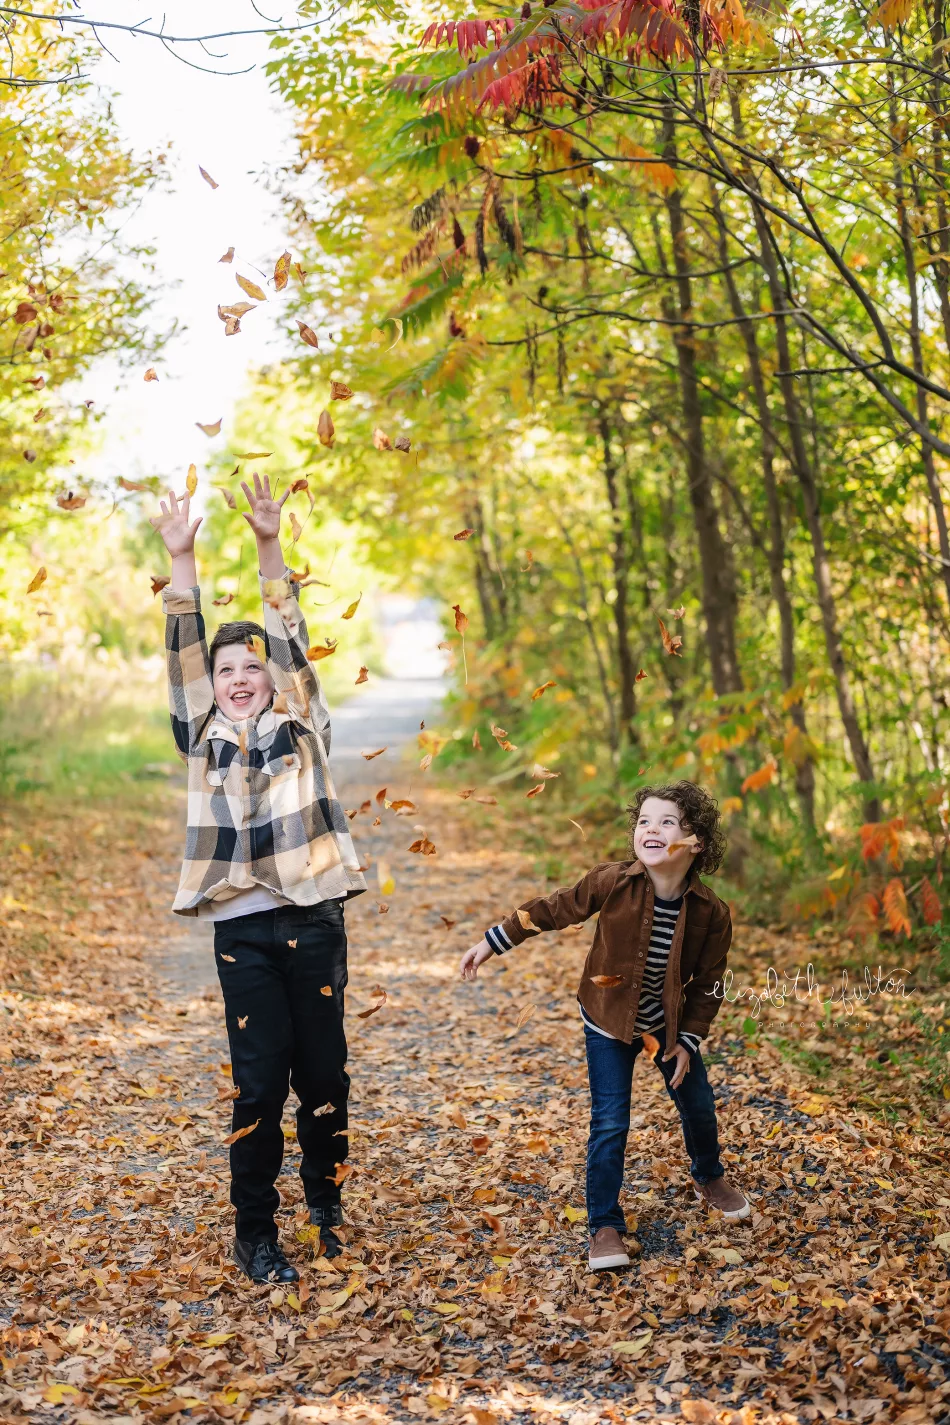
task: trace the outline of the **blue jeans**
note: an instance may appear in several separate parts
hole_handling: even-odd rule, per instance
[[[591,1235],[604,1226],[624,1231],[625,1219],[618,1200],[623,1183],[625,1150],[629,1128],[632,1083],[635,1060],[644,1043],[639,1035],[629,1044],[606,1037],[584,1025],[591,1097],[591,1120],[587,1155],[586,1194],[589,1230]],[[668,1091],[680,1115],[692,1177],[700,1185],[725,1174],[720,1161],[714,1096],[699,1051],[690,1055],[690,1067],[683,1082],[675,1089],[668,1086],[678,1064],[675,1058],[662,1062],[665,1045],[665,1030],[662,1026],[654,1034],[661,1044],[655,1060],[667,1084]]]

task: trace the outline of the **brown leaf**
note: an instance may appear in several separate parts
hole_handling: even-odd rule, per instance
[[[299,541],[302,533],[302,527],[295,513],[291,511],[289,517],[292,534],[292,542],[295,543]]]
[[[274,283],[276,290],[280,291],[284,289],[288,283],[290,270],[291,258],[290,253],[285,251],[277,260],[274,271]]]
[[[304,491],[309,491],[309,485],[307,477],[300,477],[293,482],[291,486],[291,493],[298,493]]]
[[[366,1019],[377,1013],[384,1006],[388,999],[387,991],[383,987],[376,985],[373,990],[374,1001],[369,1008],[358,1012],[357,1018]]]
[[[235,496],[229,490],[222,486],[217,486],[221,493],[229,509],[235,510],[237,508]]]
[[[461,1108],[457,1105],[452,1105],[448,1111],[448,1119],[461,1131],[466,1131],[467,1123]]]
[[[227,249],[227,251],[218,259],[219,263],[232,263],[235,253],[235,249],[233,245]]]
[[[530,789],[524,794],[527,799],[535,798],[544,791],[546,782],[542,781]]]
[[[213,605],[218,606],[227,606],[233,601],[235,597],[234,593],[227,593],[220,597],[212,600]]]
[[[216,422],[208,423],[196,422],[197,427],[209,437],[217,436],[220,432],[223,419],[219,418]]]
[[[440,915],[440,919],[442,920],[447,931],[452,929],[456,925],[456,921],[447,917],[444,915]],[[460,1126],[464,1127],[464,1123]]]
[[[675,619],[682,619],[685,615],[685,606],[682,605],[675,609],[668,609],[667,612]]]
[[[648,674],[641,668],[637,673],[634,681],[637,682],[641,681],[648,677]]]
[[[658,618],[658,622],[664,649],[667,654],[674,656],[681,656],[682,642],[682,637],[678,635],[671,635],[665,625],[662,619]]]
[[[47,571],[45,566],[41,566],[28,584],[26,592],[31,594],[37,591],[47,579]]]
[[[535,689],[531,696],[532,701],[540,698],[548,688],[557,686],[556,681],[548,681]]]
[[[519,908],[516,912],[517,918],[522,928],[535,931],[540,933],[540,928],[535,924],[531,918],[530,913],[526,910]]]
[[[326,1104],[313,1110],[313,1117],[319,1117],[328,1114],[334,1111],[334,1105],[328,1101]]]
[[[335,1163],[335,1175],[327,1175],[329,1181],[332,1182],[339,1187],[354,1170],[353,1166],[347,1163]]]
[[[536,1005],[532,1003],[524,1006],[519,1013],[515,1025],[516,1029],[520,1029],[533,1015],[536,1009]]]
[[[458,542],[467,541],[474,532],[474,529],[470,528],[464,528],[453,536],[453,539]]]
[[[332,448],[334,444],[335,430],[333,421],[328,411],[324,409],[320,414],[318,421],[317,433],[320,443],[328,448]]]
[[[237,1021],[239,1029],[243,1030],[246,1026],[248,1021],[249,1015],[246,1015],[242,1017],[238,1017]]]
[[[474,750],[482,750],[482,745],[481,743],[478,729],[475,729],[473,733],[472,742],[472,746]]]
[[[158,382],[159,379],[154,367],[149,367],[146,371],[143,379],[146,383],[151,382]]]
[[[360,594],[356,600],[352,602],[342,614],[340,618],[347,620],[353,618],[360,604],[362,595]]]
[[[456,793],[462,800],[470,798],[473,794],[474,789],[463,789]]]
[[[434,754],[430,752],[424,755],[420,761],[419,767],[423,771],[427,771],[431,764],[432,763]]]
[[[237,1130],[228,1135],[223,1141],[223,1146],[229,1146],[252,1133],[259,1125],[261,1119],[257,1119],[254,1123]]]
[[[235,317],[227,317],[225,320],[225,337],[238,334],[241,332],[240,319]]]
[[[241,274],[236,273],[235,278],[238,285],[252,300],[259,303],[267,300],[266,294],[260,286],[251,280],[242,276]]]
[[[455,627],[457,632],[463,634],[467,628],[469,623],[468,617],[461,609],[459,605],[453,605],[453,610],[455,614]]]
[[[87,501],[87,497],[74,494],[71,490],[69,492],[57,496],[56,503],[60,509],[71,511],[82,508]]]
[[[656,1037],[646,1031],[641,1035],[643,1043],[643,1051],[649,1060],[654,1060],[660,1046],[659,1042]]]
[[[218,188],[218,184],[204,168],[199,165],[199,173],[205,181],[213,190]]]
[[[625,977],[621,975],[596,975],[591,977],[591,983],[601,988],[614,988],[624,983]]]
[[[224,953],[220,954],[222,959],[230,963],[236,963],[235,957]]]
[[[384,903],[378,903],[377,909],[379,914],[387,914],[390,908],[388,904]]]
[[[530,774],[533,778],[543,781],[559,777],[560,773],[554,772],[548,769],[538,762],[530,770]]]
[[[355,681],[355,685],[359,685],[368,682],[368,670],[365,666],[361,666],[359,670],[359,675]]]
[[[485,795],[473,797],[475,801],[481,804],[488,805],[497,805],[497,798],[492,795],[489,794]]]
[[[330,399],[345,401],[351,399],[354,393],[343,381],[332,380],[330,384]]]
[[[667,847],[667,855],[673,855],[677,850],[684,849],[697,853],[702,849],[701,843],[695,835],[691,835],[672,842]]]
[[[17,324],[22,325],[32,322],[38,317],[38,310],[36,306],[27,301],[21,301],[16,308],[14,315],[14,319]]]
[[[170,584],[170,576],[150,576],[151,582],[151,589],[153,596],[157,594]]]
[[[437,850],[435,845],[425,834],[413,842],[408,848],[410,852],[419,853],[429,856],[437,854]]]
[[[377,427],[373,430],[372,441],[375,448],[380,451],[390,451],[393,449],[392,442],[388,436],[381,428]]]
[[[386,751],[388,747],[384,747],[374,751],[361,753],[363,758],[368,761],[372,760]]]
[[[305,284],[307,273],[305,269],[304,270],[299,262],[295,262],[293,265],[293,271],[302,287]]]
[[[220,320],[225,321],[229,318],[239,318],[256,309],[255,304],[246,302],[239,302],[234,304],[219,304],[217,310],[218,315]]]
[[[471,1145],[474,1152],[479,1155],[486,1154],[490,1145],[490,1137],[483,1135],[477,1135],[471,1139]]]
[[[382,806],[385,804],[387,788],[383,787],[376,792],[375,797],[377,805]]]
[[[417,810],[416,804],[408,799],[398,799],[393,801],[389,804],[391,809],[395,812],[405,811],[408,812],[413,812]]]
[[[318,339],[317,335],[311,327],[298,319],[297,323],[300,336],[304,342],[313,348],[318,349]]]
[[[395,439],[393,446],[394,450],[404,453],[408,453],[411,449],[411,442],[409,436],[401,435]]]

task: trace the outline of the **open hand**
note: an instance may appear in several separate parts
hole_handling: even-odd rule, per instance
[[[193,552],[197,529],[202,521],[200,516],[193,524],[189,524],[190,497],[186,492],[179,503],[179,497],[170,489],[167,499],[160,502],[161,513],[150,518],[150,523],[159,533],[169,554],[173,559]]]
[[[462,980],[472,980],[476,978],[479,966],[494,955],[494,951],[484,938],[465,952],[460,962],[460,972]]]
[[[677,1088],[683,1081],[690,1067],[690,1053],[683,1045],[677,1043],[663,1055],[663,1061],[675,1057],[677,1061],[676,1069],[669,1083],[670,1088]]]
[[[289,487],[279,502],[271,497],[269,477],[265,476],[263,482],[256,471],[253,476],[254,488],[253,493],[246,482],[242,482],[242,487],[252,511],[244,516],[259,541],[275,539],[279,537],[281,510],[290,493]]]

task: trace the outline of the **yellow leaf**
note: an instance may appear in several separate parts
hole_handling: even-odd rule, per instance
[[[239,274],[235,274],[237,283],[245,293],[255,301],[261,302],[266,300],[266,294],[260,286]]]
[[[817,1175],[807,1175],[805,1179],[806,1184],[813,1187],[817,1185],[818,1179]]]
[[[777,1278],[772,1278],[771,1283],[772,1289],[778,1293],[784,1293],[788,1291],[789,1287],[789,1283]]]
[[[587,1220],[587,1212],[586,1208],[578,1208],[568,1204],[564,1209],[564,1214],[568,1221],[573,1223]]]
[[[893,1189],[893,1184],[886,1180],[880,1178],[876,1178],[872,1180],[880,1187],[885,1190],[892,1191]]]
[[[280,291],[286,287],[289,277],[291,258],[290,253],[285,251],[277,260],[274,271],[274,283],[276,290]]]
[[[47,571],[45,566],[41,566],[30,582],[27,588],[27,593],[30,594],[38,590],[47,579]]]
[[[81,1392],[74,1386],[66,1383],[54,1382],[43,1392],[43,1398],[48,1402],[54,1405],[60,1405],[70,1398],[79,1396]]]
[[[196,422],[197,427],[205,434],[210,437],[216,436],[220,433],[222,422],[220,417],[217,421],[210,423],[206,423]]]
[[[710,1250],[713,1257],[723,1263],[730,1265],[741,1265],[743,1260],[741,1253],[736,1248],[712,1248]]]
[[[461,1309],[453,1303],[443,1302],[439,1302],[434,1305],[433,1310],[439,1314],[445,1316],[450,1316],[457,1315]]]
[[[298,1296],[293,1293],[289,1293],[286,1299],[287,1303],[293,1310],[298,1311],[301,1309],[301,1304]]]
[[[500,1255],[493,1255],[492,1258],[494,1264],[500,1268],[504,1268],[511,1264],[512,1259],[510,1256]]]
[[[190,464],[188,470],[186,481],[186,489],[190,497],[193,496],[197,490],[198,480],[195,464]]]
[[[352,619],[356,612],[360,604],[362,595],[360,594],[358,598],[350,604],[341,616],[342,619],[347,620]]]
[[[204,1344],[207,1348],[216,1347],[222,1345],[234,1336],[235,1332],[223,1332],[221,1333],[214,1333],[206,1338]]]
[[[629,1340],[612,1343],[612,1350],[617,1354],[630,1356],[637,1355],[644,1351],[653,1338],[653,1329],[648,1329],[636,1337]]]

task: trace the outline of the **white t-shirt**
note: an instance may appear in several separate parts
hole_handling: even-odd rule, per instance
[[[226,900],[205,902],[198,906],[195,913],[198,918],[206,921],[217,922],[293,904],[294,903],[262,885],[255,885]]]

